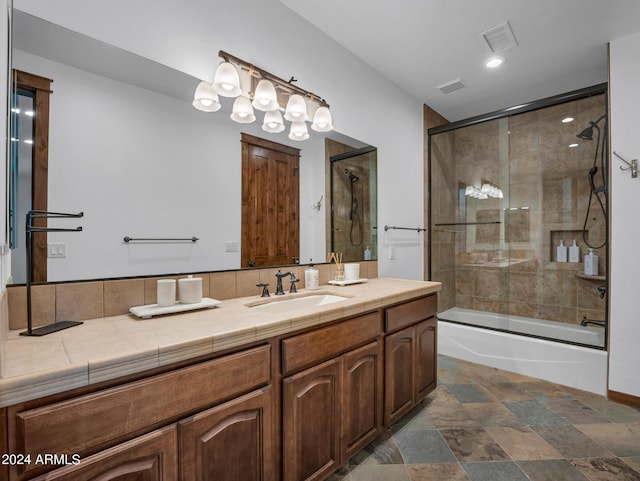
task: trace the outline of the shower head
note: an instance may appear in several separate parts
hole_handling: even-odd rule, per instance
[[[577,135],[578,138],[585,140],[593,140],[593,128],[594,127],[590,126],[586,128],[583,131],[578,134]]]
[[[349,178],[349,180],[353,183],[357,182],[360,179],[349,169],[345,169],[345,173]]]
[[[599,131],[597,124],[606,117],[606,114],[605,114],[595,121],[590,121],[589,123],[589,127],[586,128],[578,134],[577,135],[578,138],[585,140],[593,140],[593,129],[595,128]]]

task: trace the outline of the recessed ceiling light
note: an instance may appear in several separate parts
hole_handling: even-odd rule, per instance
[[[562,119],[562,123],[568,123],[573,121],[575,119],[572,117],[566,117]]]
[[[485,65],[488,68],[496,68],[500,66],[503,62],[504,61],[502,58],[498,57],[493,57],[487,61]]]
[[[570,148],[574,148],[578,146],[578,144],[577,143],[573,143],[569,145]]]

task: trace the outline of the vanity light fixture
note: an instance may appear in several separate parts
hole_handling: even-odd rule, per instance
[[[237,97],[241,94],[240,81],[238,72],[234,65],[228,62],[223,62],[218,65],[214,76],[213,89],[218,94],[227,97]]]
[[[288,136],[290,140],[305,140],[309,138],[309,135],[306,123],[303,121],[295,121],[291,123],[290,132]]]
[[[264,122],[262,127],[265,131],[269,132],[274,133],[282,132],[285,128],[283,120],[282,115],[278,109],[269,112],[265,112],[264,118]]]
[[[221,108],[218,96],[210,83],[203,81],[198,84],[195,93],[192,105],[197,109],[206,112],[215,112]]]
[[[295,78],[286,81],[266,71],[220,50],[218,54],[223,60],[216,69],[213,84],[206,81],[199,82],[194,95],[193,105],[196,109],[207,112],[214,112],[222,108],[218,96],[235,98],[230,119],[240,123],[250,123],[257,120],[253,109],[264,112],[263,130],[274,133],[281,132],[285,129],[283,118],[291,122],[289,138],[293,140],[304,140],[310,138],[306,122],[311,122],[311,128],[318,132],[327,132],[333,130],[332,116],[326,101],[319,96],[294,85]]]
[[[251,101],[248,97],[242,96],[237,96],[233,104],[232,113],[230,116],[231,119],[239,123],[252,123],[256,119]]]
[[[477,199],[481,199],[496,198],[501,199],[505,197],[502,190],[488,183],[484,183],[481,188],[476,187],[471,185],[466,186],[465,191],[465,196]]]

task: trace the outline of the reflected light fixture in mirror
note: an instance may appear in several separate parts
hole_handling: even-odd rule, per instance
[[[306,122],[312,121],[311,128],[318,132],[328,132],[333,130],[332,116],[326,100],[293,84],[297,80],[293,77],[287,82],[266,71],[246,62],[221,50],[218,54],[223,60],[216,69],[213,83],[201,81],[194,94],[193,107],[206,112],[215,112],[221,108],[218,96],[235,98],[230,118],[239,123],[250,123],[256,120],[254,109],[265,113],[262,127],[264,131],[273,133],[282,132],[285,128],[283,118],[291,122],[290,139],[299,141],[309,139],[309,134]],[[281,108],[280,101],[286,104],[286,108]]]

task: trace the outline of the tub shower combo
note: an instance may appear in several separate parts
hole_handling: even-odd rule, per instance
[[[606,85],[601,85],[429,130],[429,161],[430,183],[429,214],[429,279],[444,282],[438,304],[439,332],[439,351],[456,357],[542,378],[602,394],[606,392],[608,213],[608,162]],[[598,275],[585,274],[583,258],[590,250],[597,256]],[[557,252],[562,240],[563,246],[575,246],[566,262]]]

